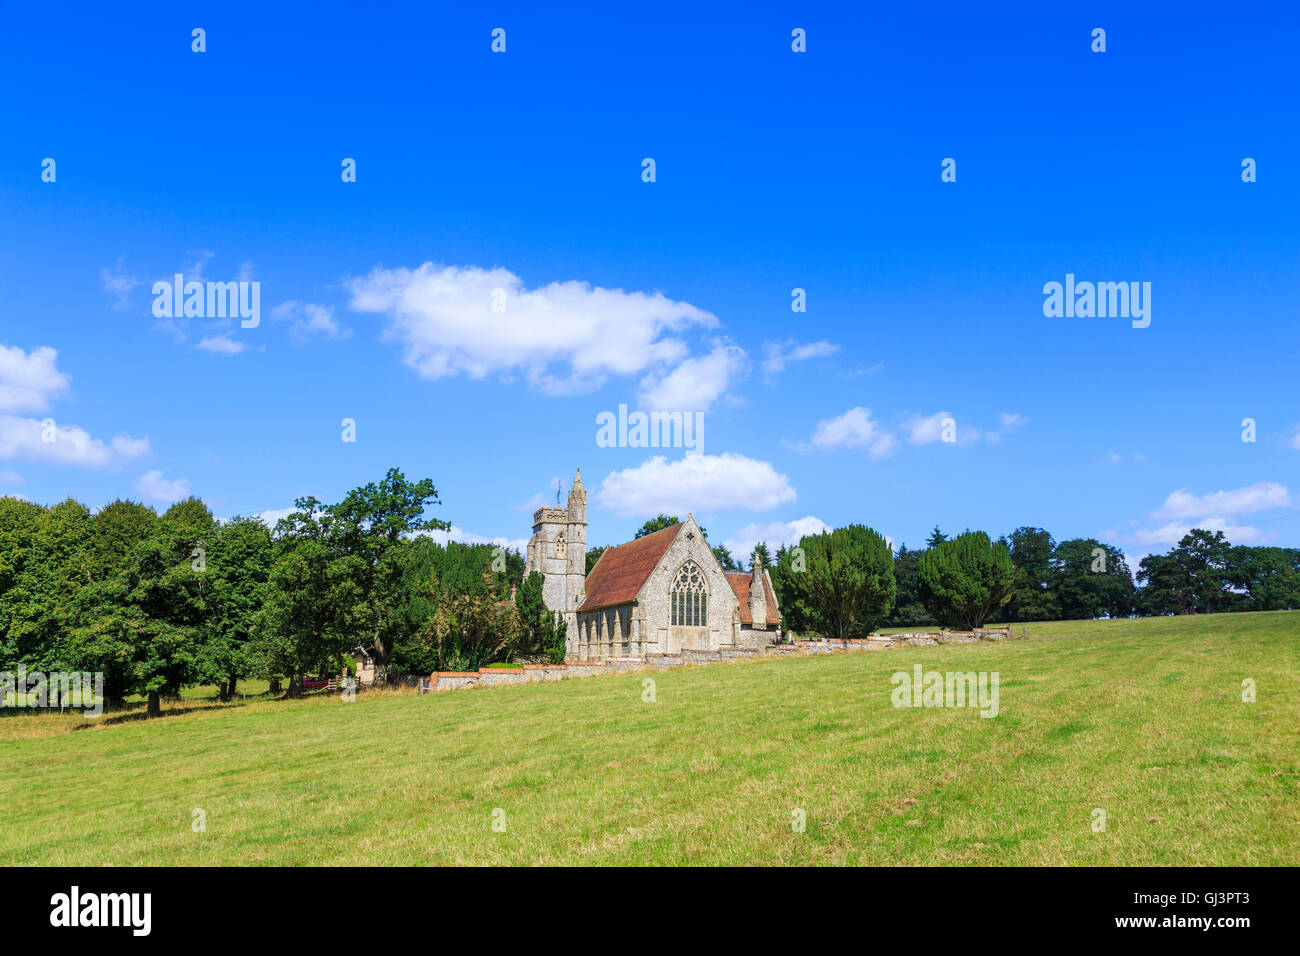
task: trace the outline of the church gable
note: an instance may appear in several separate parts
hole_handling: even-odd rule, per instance
[[[726,572],[726,578],[738,598],[740,620],[742,624],[753,624],[753,616],[750,609],[751,572]],[[764,567],[763,577],[767,611],[767,622],[773,626],[780,620],[780,614],[770,576]]]
[[[719,640],[730,628],[736,601],[735,596],[717,559],[692,516],[688,516],[688,520],[677,527],[681,529],[659,561],[658,566],[643,584],[637,597],[638,603],[645,611],[647,623],[657,628],[672,626],[672,594],[674,583],[682,569],[689,562],[693,562],[700,570],[708,594],[707,611],[703,616],[708,630],[719,632]]]

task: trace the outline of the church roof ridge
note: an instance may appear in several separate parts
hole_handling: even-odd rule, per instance
[[[684,526],[684,523],[677,523],[626,543],[608,548],[601,556],[586,578],[586,597],[578,611],[586,611],[625,604],[635,601],[641,589]]]

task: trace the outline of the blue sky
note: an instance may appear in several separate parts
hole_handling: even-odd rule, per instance
[[[95,507],[121,495],[160,505],[188,490],[223,516],[277,511],[305,493],[329,500],[393,467],[435,480],[445,517],[464,535],[521,542],[535,508],[580,466],[591,498],[589,544],[620,542],[657,510],[693,511],[715,540],[745,551],[753,540],[859,521],[915,546],[936,523],[949,532],[1040,524],[1060,538],[1098,535],[1135,555],[1163,549],[1193,523],[1226,528],[1234,542],[1300,545],[1296,302],[1300,300],[1295,47],[1300,17],[1293,5],[1052,4],[1005,8],[659,4],[612,9],[550,5],[314,4],[309,14],[262,3],[70,4],[0,3],[0,490],[48,503],[71,495]],[[179,271],[189,279],[260,282],[261,324],[155,318],[151,286]],[[623,404],[703,413],[703,450],[598,447],[596,416]],[[1045,317],[1043,287],[1070,272],[1080,280],[1150,282],[1152,319]],[[52,444],[34,438],[46,417],[59,429]],[[957,182],[940,182],[941,160],[956,159]],[[957,442],[938,440],[944,417],[955,420]],[[791,51],[792,29],[806,30],[807,53]],[[791,312],[792,289],[806,290],[807,312]],[[343,158],[357,160],[357,182],[342,182]],[[191,51],[193,27],[206,30],[206,53]],[[1106,53],[1090,50],[1095,27],[1106,29]],[[506,53],[489,49],[496,27],[506,29]],[[1241,181],[1245,157],[1257,161],[1257,182]],[[341,441],[342,419],[356,420],[356,442]],[[1257,441],[1242,441],[1242,419],[1256,420]],[[496,288],[505,290],[504,314],[486,305]],[[41,181],[44,158],[56,160],[55,182]],[[656,182],[642,181],[644,158],[655,159]]]

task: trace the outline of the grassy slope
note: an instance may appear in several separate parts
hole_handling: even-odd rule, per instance
[[[46,864],[372,863],[1051,864],[1299,864],[1300,854],[1300,612],[1029,625],[1030,640],[724,664],[656,673],[657,702],[642,702],[642,674],[420,696],[375,694],[346,705],[335,698],[211,708],[147,723],[136,718],[71,732],[68,718],[23,716],[0,719],[0,862]],[[927,669],[1000,671],[1001,715],[982,720],[974,709],[893,709],[889,676],[918,662]],[[207,833],[191,832],[191,809],[207,810]],[[1094,807],[1108,811],[1107,833],[1091,832]],[[1258,702],[1241,703],[1241,681],[1257,681]],[[791,810],[806,810],[807,832],[792,833]],[[491,812],[506,810],[507,831],[492,831]]]

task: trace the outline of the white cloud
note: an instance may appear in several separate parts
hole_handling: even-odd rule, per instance
[[[818,422],[809,441],[800,445],[798,450],[805,452],[813,449],[827,451],[839,448],[864,448],[870,457],[877,459],[889,456],[898,446],[898,440],[877,421],[871,418],[871,410],[863,407],[855,407],[836,417]]]
[[[791,362],[829,356],[839,351],[838,345],[822,340],[809,343],[799,343],[795,340],[789,339],[783,342],[770,342],[764,344],[765,358],[762,363],[763,372],[769,376],[774,376],[784,371],[786,365]]]
[[[450,530],[424,530],[415,533],[421,536],[427,537],[437,543],[445,546],[450,541],[454,541],[464,544],[487,544],[526,554],[528,542],[527,538],[511,539],[502,536],[490,537],[466,531],[452,524]]]
[[[19,347],[0,345],[0,411],[42,411],[48,408],[50,399],[64,392],[69,384],[68,376],[56,368],[57,351],[47,346],[35,348],[29,354]]]
[[[885,362],[882,360],[869,367],[860,367],[843,374],[839,377],[846,378],[855,378],[871,374],[884,368]]]
[[[172,480],[164,479],[160,470],[149,470],[135,481],[135,489],[145,500],[165,504],[172,504],[190,496],[190,482],[183,478]]]
[[[205,337],[194,348],[225,355],[234,355],[246,350],[247,345],[232,338],[233,333],[226,333],[221,335]]]
[[[739,347],[715,340],[713,351],[705,355],[685,359],[672,370],[661,376],[651,374],[642,380],[639,395],[640,406],[644,409],[659,411],[706,411],[727,389],[734,379],[742,377],[749,372],[749,364],[746,352]]]
[[[1002,427],[1011,430],[1018,429],[1028,423],[1029,419],[1018,413],[1012,413],[1002,412],[999,416]]]
[[[1277,532],[1235,522],[1242,516],[1261,511],[1292,506],[1292,499],[1287,487],[1275,482],[1261,481],[1249,486],[1197,495],[1184,488],[1172,492],[1160,508],[1150,513],[1150,517],[1162,523],[1153,527],[1137,530],[1132,536],[1134,541],[1145,548],[1172,547],[1193,528],[1222,532],[1233,544],[1254,544],[1275,538]]]
[[[1295,450],[1300,450],[1300,422],[1295,427],[1294,433],[1289,440],[1289,446]]]
[[[715,316],[688,303],[667,298],[663,293],[628,292],[598,287],[579,281],[555,282],[529,290],[520,277],[504,268],[441,266],[428,261],[415,270],[377,268],[364,277],[348,282],[353,311],[383,314],[387,320],[384,336],[403,345],[404,361],[425,378],[522,374],[530,384],[552,394],[586,392],[598,389],[609,375],[632,375],[681,359],[688,353],[685,344],[667,334],[694,326],[711,328],[719,324]],[[504,303],[504,311],[493,311],[494,302]]]
[[[125,257],[121,256],[116,261],[112,268],[105,267],[101,269],[101,280],[103,289],[115,297],[115,308],[126,308],[128,304],[130,291],[143,284],[143,280],[126,272],[124,267]]]
[[[134,439],[127,435],[117,436],[107,443],[92,437],[84,430],[76,426],[47,426],[40,420],[0,415],[0,460],[20,460],[32,462],[100,468],[115,467],[150,453],[148,439]],[[52,436],[53,440],[47,441],[43,438]]]
[[[1241,515],[1269,509],[1290,506],[1292,502],[1288,489],[1277,482],[1261,481],[1249,486],[1232,490],[1222,490],[1198,496],[1183,488],[1171,493],[1160,508],[1151,515],[1156,518],[1188,518],[1200,515]]]
[[[341,326],[334,317],[333,307],[310,303],[302,303],[295,300],[289,300],[274,307],[271,311],[271,317],[278,321],[292,321],[291,331],[296,337],[304,339],[316,336],[332,339],[345,338],[351,335],[351,330]]]
[[[787,477],[777,472],[770,463],[732,454],[692,455],[670,462],[663,456],[657,456],[636,467],[612,473],[604,479],[595,497],[602,506],[621,516],[651,516],[660,512],[684,515],[689,512],[708,513],[729,509],[765,511],[795,500],[796,494]]]
[[[0,484],[15,486],[21,486],[25,484],[25,480],[18,472],[11,470],[0,470]]]
[[[913,444],[928,444],[943,441],[946,420],[952,419],[955,437],[960,445],[979,438],[980,432],[967,426],[957,426],[955,417],[949,411],[940,411],[928,416],[913,415],[905,420],[904,427],[908,432],[908,441]]]
[[[1121,463],[1124,461],[1124,457],[1113,451],[1108,451],[1105,457],[1105,461],[1111,463]]]
[[[742,559],[747,563],[755,545],[761,541],[766,542],[772,554],[783,545],[795,545],[803,536],[819,534],[832,529],[819,518],[810,515],[790,521],[780,521],[767,524],[751,523],[739,529],[723,543],[737,559]]]
[[[185,281],[205,281],[204,272],[207,265],[214,257],[215,253],[209,250],[187,251],[188,260],[181,268]]]
[[[516,510],[531,513],[546,505],[556,505],[556,493],[562,488],[561,479],[555,475],[546,485],[547,493],[537,492],[526,501],[517,506]]]
[[[1172,521],[1158,527],[1140,530],[1133,535],[1133,540],[1141,546],[1168,548],[1176,546],[1178,542],[1194,528],[1198,528],[1210,531],[1223,531],[1228,540],[1233,544],[1252,544],[1268,540],[1276,536],[1276,532],[1270,532],[1251,525],[1236,525],[1226,518],[1209,516],[1190,522]]]
[[[91,467],[112,467],[149,453],[149,441],[121,435],[106,443],[89,435],[85,430],[75,426],[58,425],[53,418],[42,420],[0,413],[0,460],[12,460]],[[69,377],[56,368],[57,351],[49,347],[39,347],[28,353],[19,348],[0,345],[0,412],[46,411],[52,398],[64,393],[69,384]]]
[[[279,520],[297,512],[298,508],[288,507],[290,508],[273,509],[269,509],[256,514],[255,517],[272,529],[274,529]]]

